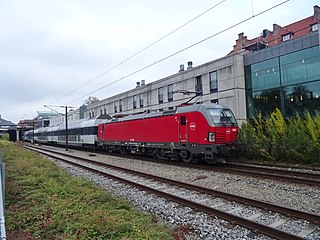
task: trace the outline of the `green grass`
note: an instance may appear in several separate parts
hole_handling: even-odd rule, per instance
[[[34,153],[29,152],[15,144],[0,140],[0,146],[6,166],[6,188],[5,211],[7,233],[8,239],[113,239],[173,239],[172,231],[154,222],[152,216],[141,213],[134,209],[132,205],[126,201],[116,198],[106,191],[83,179],[74,178],[51,162]]]

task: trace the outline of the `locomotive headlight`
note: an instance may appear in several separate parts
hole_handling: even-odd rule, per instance
[[[215,133],[213,133],[209,132],[208,139],[209,142],[215,142],[216,140]]]

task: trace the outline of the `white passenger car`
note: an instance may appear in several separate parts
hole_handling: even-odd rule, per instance
[[[68,132],[67,130],[68,138],[68,145],[73,146],[89,148],[95,148],[97,145],[97,138],[98,126],[103,120],[111,118],[109,115],[100,115],[99,117],[95,117],[87,119],[80,119],[80,120],[68,123]],[[61,145],[66,145],[66,129],[65,124],[59,124],[61,125],[35,129],[25,132],[25,140],[32,142],[34,132],[34,138],[35,142],[46,144]]]

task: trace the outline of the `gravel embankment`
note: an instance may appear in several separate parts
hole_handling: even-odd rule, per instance
[[[125,158],[96,154],[96,156],[89,157],[88,153],[72,150],[69,152],[78,156],[86,157],[123,167],[185,182],[222,191],[272,203],[299,210],[314,213],[320,215],[320,188],[288,183],[279,182],[267,179],[260,179],[233,174],[191,169],[163,164],[142,161]],[[106,188],[117,196],[128,199],[138,208],[144,211],[152,213],[156,215],[165,223],[169,224],[174,227],[184,225],[191,226],[190,234],[188,239],[270,239],[267,237],[254,234],[247,230],[238,226],[234,226],[223,220],[214,218],[202,213],[196,212],[189,208],[183,207],[158,197],[111,180],[106,179],[79,169],[75,170],[60,163],[59,165],[68,169],[73,175],[82,176]],[[308,239],[315,239],[320,238],[320,229],[315,234],[308,236]],[[269,221],[278,217],[271,213],[269,219],[261,219],[262,222]],[[250,215],[253,210],[246,210],[239,214]],[[304,225],[298,221],[297,225]]]

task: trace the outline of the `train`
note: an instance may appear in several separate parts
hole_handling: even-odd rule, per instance
[[[112,153],[149,155],[158,158],[163,159],[178,160],[186,163],[204,161],[208,163],[217,163],[225,161],[227,157],[235,155],[239,150],[237,141],[239,128],[233,113],[230,108],[219,104],[211,103],[196,104],[183,106],[171,110],[154,112],[146,112],[119,117],[111,117],[108,115],[103,115],[86,119],[82,119],[68,124],[68,145],[76,147],[95,149]],[[25,132],[25,141],[32,141],[43,144],[62,145],[66,145],[66,128],[64,124],[61,125],[36,129]]]

